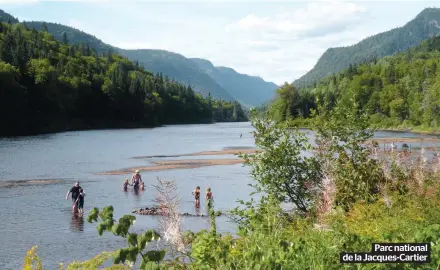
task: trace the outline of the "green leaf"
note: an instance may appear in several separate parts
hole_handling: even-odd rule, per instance
[[[137,237],[138,235],[134,233],[129,233],[127,239],[128,244],[132,245],[133,246],[137,246],[138,240],[137,242]]]
[[[136,247],[130,247],[127,251],[127,255],[126,260],[130,261],[131,262],[135,263],[138,255],[138,248]]]
[[[154,240],[158,240],[160,239],[160,235],[156,232],[152,230],[149,230],[145,232],[144,235],[147,242],[150,242]]]
[[[145,268],[141,268],[141,269],[148,270],[156,270],[160,269],[159,265],[157,263],[153,262],[147,262],[144,267]]]
[[[129,250],[126,248],[122,248],[124,249],[120,249],[116,254],[114,262],[115,264],[124,263],[126,262],[128,253],[129,253]]]
[[[135,220],[136,220],[136,217],[132,215],[124,215],[123,218],[129,221],[131,225],[133,225]]]
[[[118,235],[119,235],[120,231],[119,224],[115,224],[113,225],[111,231],[112,229],[113,234]]]
[[[97,222],[98,217],[99,213],[99,209],[95,207],[95,208],[92,209],[89,214],[87,218],[87,221],[90,223],[94,222],[93,221]]]
[[[146,262],[142,256],[141,266],[140,264],[140,269],[146,269],[147,261]]]
[[[109,219],[113,220],[113,206],[107,206],[105,207],[104,207],[102,212],[99,214],[102,220],[106,220]]]
[[[98,224],[97,227],[98,232],[99,236],[102,236],[104,229],[104,228],[103,224]]]
[[[161,261],[164,259],[166,252],[165,250],[155,251],[157,250],[153,250],[145,253],[145,257],[146,255],[150,261],[160,262]]]
[[[137,235],[137,243],[138,247],[141,251],[145,248],[147,241],[145,236],[145,232],[144,234],[141,234]]]

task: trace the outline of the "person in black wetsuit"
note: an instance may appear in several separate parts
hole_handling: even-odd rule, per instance
[[[82,188],[80,188],[79,192],[80,192],[77,198],[76,203],[78,207],[79,214],[81,215],[83,214],[83,210],[84,202],[85,193],[84,193]]]
[[[200,207],[200,188],[198,185],[195,190],[191,193],[194,195],[195,199],[195,207],[198,208]]]
[[[83,189],[79,186],[79,182],[76,182],[74,186],[70,189],[66,195],[66,200],[67,200],[71,192],[72,196],[72,203],[73,203],[72,207],[72,211],[75,212],[76,212],[77,208],[76,206],[77,206],[76,202],[80,193],[80,189]]]

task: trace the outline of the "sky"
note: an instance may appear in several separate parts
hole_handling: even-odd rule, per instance
[[[216,66],[226,66],[234,69],[238,72],[260,77],[280,85],[285,82],[292,82],[313,68],[319,58],[328,48],[352,45],[369,36],[402,26],[413,18],[426,7],[440,7],[440,1],[275,1],[271,0],[239,1],[226,0],[172,1],[165,0],[157,1],[116,1],[94,0],[57,1],[21,0],[0,0],[0,8],[23,21],[42,21],[55,22],[71,26],[93,35],[111,45],[126,49],[161,49],[179,53],[187,57],[203,58],[209,60]]]

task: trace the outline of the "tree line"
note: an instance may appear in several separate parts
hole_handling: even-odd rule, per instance
[[[138,63],[134,63],[110,50],[101,54],[88,44],[69,45],[67,37],[61,43],[51,36],[43,26],[43,31],[31,30],[24,24],[0,23],[0,119],[3,124],[0,135],[24,135],[45,132],[92,128],[154,126],[164,124],[193,123],[204,123],[228,121],[246,121],[246,115],[239,103],[212,99],[210,95],[204,97],[194,92],[192,88],[160,74],[153,74],[140,67]]]
[[[360,109],[364,110],[369,116],[369,121],[371,125],[384,128],[405,127],[409,128],[414,127],[425,129],[437,129],[440,125],[440,94],[438,90],[440,86],[440,71],[438,67],[440,63],[440,37],[435,37],[421,43],[418,47],[412,48],[407,51],[394,56],[377,59],[373,59],[369,62],[356,65],[350,65],[348,69],[336,74],[328,76],[311,87],[298,89],[288,83],[277,90],[277,99],[269,106],[271,112],[277,121],[284,121],[290,117],[298,120],[310,118],[312,111],[321,105],[331,110],[337,103],[346,104],[351,101],[351,97],[355,96],[355,101],[360,104]]]

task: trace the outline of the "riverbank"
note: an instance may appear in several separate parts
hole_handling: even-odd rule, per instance
[[[43,124],[37,127],[33,127],[31,124],[27,127],[17,132],[9,133],[5,130],[0,133],[0,137],[8,138],[29,136],[33,136],[51,134],[74,131],[104,130],[109,130],[116,129],[114,130],[127,129],[150,129],[167,126],[168,125],[194,125],[196,124],[205,125],[217,123],[236,123],[247,122],[249,120],[232,122],[228,121],[201,120],[199,121],[182,121],[184,122],[169,121],[159,124],[144,124],[136,122],[130,122],[106,119],[89,119],[85,120],[76,118],[67,120],[63,119],[54,120],[48,124]]]
[[[402,133],[407,132],[418,133],[428,135],[440,135],[440,131],[432,129],[414,128],[378,128],[377,131],[397,132],[401,132]]]
[[[375,128],[376,131],[398,132],[408,132],[424,134],[429,135],[440,135],[440,130],[432,128],[414,127],[399,126],[395,127],[386,127],[378,125],[371,125],[372,128]],[[301,129],[312,129],[313,127],[313,119],[309,118],[305,119],[301,119],[300,118],[296,119],[292,119],[291,123],[291,127],[293,127]]]

